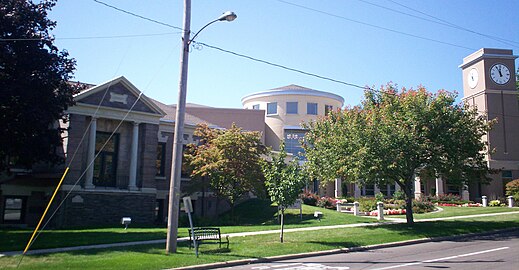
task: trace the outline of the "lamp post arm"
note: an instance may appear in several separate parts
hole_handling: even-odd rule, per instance
[[[193,37],[189,40],[188,45],[190,45],[193,40],[197,37],[199,33],[210,25],[220,20],[218,19],[216,19],[208,23],[204,26],[198,31],[197,31]]]

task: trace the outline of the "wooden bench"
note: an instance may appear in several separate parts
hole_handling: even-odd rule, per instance
[[[222,243],[226,243],[227,245],[227,250],[229,247],[229,238],[227,234],[225,237],[225,241],[222,241],[220,230],[220,228],[212,227],[198,227],[200,228],[195,228],[193,229],[193,233],[192,235],[191,229],[188,229],[189,235],[189,246],[191,249],[193,242],[193,234],[194,234],[194,238],[197,244],[197,246],[199,245],[204,241],[215,241],[219,244],[219,248],[221,248]]]

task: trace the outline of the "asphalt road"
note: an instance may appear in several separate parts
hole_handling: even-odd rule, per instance
[[[368,269],[372,270],[399,269],[445,269],[476,270],[480,269],[503,270],[514,270],[519,269],[519,231],[507,233],[446,241],[425,243],[412,245],[356,252],[310,257],[305,258],[241,266],[236,266],[226,269],[281,270],[307,270],[314,269],[343,270]]]

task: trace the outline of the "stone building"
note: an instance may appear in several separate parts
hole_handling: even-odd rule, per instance
[[[173,141],[174,122],[176,109],[175,105],[167,105],[145,96],[130,82],[124,76],[84,90],[75,96],[76,105],[69,108],[67,112],[70,120],[62,126],[68,130],[64,136],[63,153],[66,163],[60,166],[40,168],[36,166],[31,170],[21,170],[9,177],[4,177],[0,182],[0,223],[35,226],[67,166],[69,169],[50,212],[60,205],[50,224],[55,227],[61,227],[117,224],[122,217],[131,217],[133,223],[144,224],[161,223],[165,220],[170,178]],[[257,111],[241,109],[225,109],[189,104],[186,109],[185,133],[183,137],[186,144],[197,141],[193,134],[197,124],[203,123],[215,128],[228,128],[234,123],[245,130],[264,132],[264,111]],[[226,209],[226,204],[214,198],[209,190],[203,189],[190,195],[196,212],[208,216],[213,215]],[[182,190],[189,184],[189,178],[183,174],[181,185]]]

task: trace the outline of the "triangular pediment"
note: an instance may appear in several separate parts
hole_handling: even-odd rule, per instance
[[[116,109],[126,111],[139,112],[164,116],[166,114],[154,103],[147,97],[140,92],[132,83],[123,76],[91,88],[82,91],[74,97],[77,105],[83,105]]]

